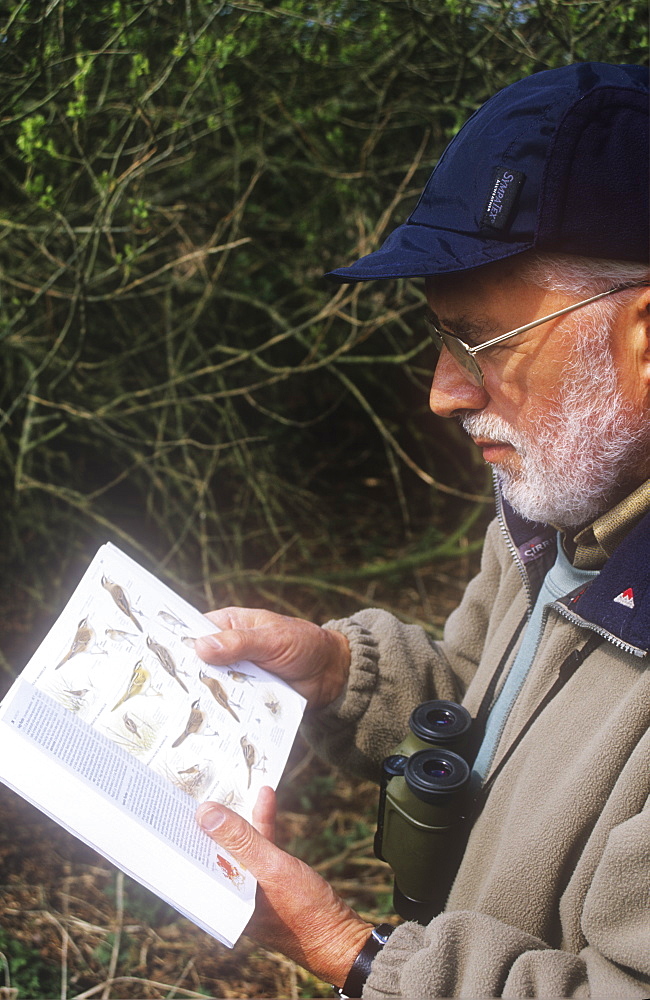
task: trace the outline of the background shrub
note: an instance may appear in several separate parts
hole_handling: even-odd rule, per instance
[[[243,2],[144,0],[24,0],[6,3],[0,48],[0,380],[4,664],[11,669],[24,632],[29,644],[55,613],[99,543],[109,538],[164,576],[200,606],[249,601],[322,617],[332,601],[400,604],[399,592],[412,588],[403,612],[432,620],[419,574],[421,567],[468,552],[471,523],[489,510],[472,498],[489,493],[485,477],[453,428],[442,429],[427,413],[427,393],[433,359],[421,321],[422,283],[403,281],[337,288],[322,280],[323,272],[374,248],[408,213],[441,151],[469,114],[497,89],[528,73],[577,60],[646,61],[646,4],[563,0],[247,0]]]

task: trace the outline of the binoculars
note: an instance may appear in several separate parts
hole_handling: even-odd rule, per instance
[[[470,768],[467,758],[472,759],[471,716],[465,708],[451,701],[433,700],[419,705],[411,714],[408,735],[383,762],[377,828],[374,846],[376,856],[390,865],[395,876],[393,900],[395,910],[404,918],[426,924],[443,909],[466,843]]]

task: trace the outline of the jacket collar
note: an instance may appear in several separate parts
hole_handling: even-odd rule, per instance
[[[577,623],[602,632],[605,639],[631,647],[639,655],[650,653],[650,512],[628,533],[609,558],[598,575],[591,583],[557,601]],[[502,496],[497,487],[497,504],[512,544],[513,555],[527,579],[531,594],[536,595],[548,570],[554,563],[557,552],[557,530],[549,525],[528,521],[518,515]]]

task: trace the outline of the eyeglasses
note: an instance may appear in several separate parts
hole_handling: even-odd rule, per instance
[[[625,283],[576,303],[473,347],[464,342],[459,336],[438,328],[432,318],[428,315],[427,320],[435,346],[440,351],[444,345],[474,385],[481,387],[484,383],[484,375],[474,356],[479,352],[499,344],[511,338],[585,306],[605,297],[627,289],[650,286],[650,282],[642,281],[633,283]]]

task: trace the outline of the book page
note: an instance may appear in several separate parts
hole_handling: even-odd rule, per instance
[[[83,782],[100,792],[108,803],[114,804],[160,836],[163,841],[176,848],[211,875],[218,869],[213,843],[203,835],[194,818],[196,805],[187,794],[137,760],[125,750],[64,708],[46,694],[23,681],[2,720],[37,746],[50,758],[59,762]],[[243,885],[246,876],[241,875],[239,884]]]
[[[248,662],[217,669],[203,663],[192,648],[197,636],[217,631],[212,623],[112,544],[101,547],[56,623],[0,706],[0,778],[226,943],[232,943],[244,927],[219,929],[175,901],[170,887],[175,875],[162,871],[158,886],[138,874],[137,853],[130,843],[121,851],[95,840],[95,822],[88,821],[85,833],[76,829],[69,804],[58,804],[51,787],[53,774],[84,785],[88,795],[102,802],[101,810],[118,812],[150,843],[154,835],[157,850],[171,851],[188,867],[221,885],[238,903],[226,909],[223,922],[229,923],[228,909],[240,912],[240,902],[247,900],[252,913],[255,880],[201,831],[193,817],[199,801],[220,800],[249,819],[261,785],[277,786],[303,712],[304,699],[282,681]],[[26,769],[14,753],[26,741],[32,748],[21,755],[31,762]]]

